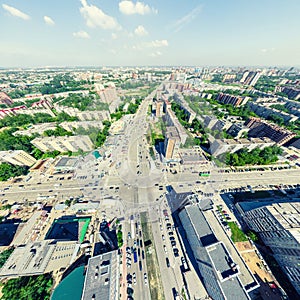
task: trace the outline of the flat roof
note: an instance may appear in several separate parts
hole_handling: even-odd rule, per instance
[[[96,256],[89,259],[84,285],[83,292],[81,300],[91,300],[94,295],[94,300],[103,300],[116,299],[116,295],[118,295],[119,277],[118,270],[119,272],[119,264],[117,258],[117,251],[112,251],[107,253]]]
[[[78,158],[70,157],[61,157],[55,165],[56,168],[67,167],[75,167],[78,161]]]

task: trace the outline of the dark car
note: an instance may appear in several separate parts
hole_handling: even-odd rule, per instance
[[[177,248],[173,248],[173,252],[175,257],[178,257],[179,255],[179,250]]]
[[[168,257],[166,257],[166,263],[167,267],[170,267],[170,263]]]

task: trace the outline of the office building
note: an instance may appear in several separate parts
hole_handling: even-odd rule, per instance
[[[0,162],[4,162],[9,163],[13,165],[24,166],[29,166],[29,167],[36,163],[36,159],[34,157],[22,150],[11,150],[9,151],[0,151]]]
[[[250,129],[248,135],[250,137],[267,137],[274,141],[278,145],[280,146],[286,143],[296,136],[296,134],[290,131],[279,126],[260,119],[254,117],[250,117],[246,123],[244,124]]]
[[[119,299],[119,269],[120,269],[118,256],[117,251],[114,251],[99,255],[93,257],[89,259],[87,268],[81,300],[110,300]]]
[[[80,150],[87,152],[93,150],[94,148],[93,144],[89,137],[89,136],[83,135],[81,135],[77,136],[70,136],[48,137],[42,137],[36,138],[30,142],[39,149],[44,152],[47,152],[56,150],[61,152],[65,152],[69,151],[76,152]]]
[[[300,228],[300,202],[292,202],[290,203],[278,203],[251,210],[244,214],[244,219],[250,228],[252,230],[259,234],[260,237],[267,246],[271,248],[274,256],[280,266],[287,276],[299,295],[300,295],[300,234],[299,236]]]
[[[239,139],[215,139],[211,145],[209,150],[212,155],[215,156],[219,156],[219,155],[227,152],[229,153],[233,153],[241,149],[246,149],[250,151],[256,148],[262,149],[269,146],[274,146],[275,142],[268,138],[243,138]]]
[[[250,299],[248,294],[240,279],[241,274],[240,267],[233,259],[223,242],[218,241],[213,230],[204,215],[199,204],[195,205],[188,205],[178,214],[183,227],[197,265],[198,270],[205,287],[210,298],[215,300],[236,299]]]

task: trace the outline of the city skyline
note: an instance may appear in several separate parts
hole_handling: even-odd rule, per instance
[[[268,1],[255,1],[244,3],[232,1],[195,1],[175,3],[169,0],[161,2],[157,1],[101,1],[97,0],[65,1],[61,3],[56,0],[51,2],[51,6],[45,0],[42,4],[35,0],[26,3],[18,0],[5,0],[0,2],[0,26],[5,29],[1,34],[0,67],[77,66],[119,66],[140,65],[145,66],[158,65],[208,65],[300,66],[300,42],[295,38],[300,22],[297,16],[300,6],[299,1],[291,0],[286,3],[276,0],[270,6]]]

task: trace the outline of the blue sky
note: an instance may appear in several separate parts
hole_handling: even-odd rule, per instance
[[[185,0],[145,0],[138,1],[118,0],[0,0],[0,67],[70,66],[141,65],[231,65],[300,66],[300,61],[300,0]]]

